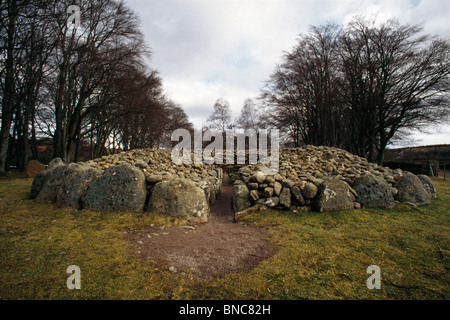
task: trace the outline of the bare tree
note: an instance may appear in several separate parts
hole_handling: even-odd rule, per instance
[[[24,169],[28,158],[29,145],[31,141],[31,152],[34,159],[38,158],[36,142],[36,127],[35,125],[36,111],[40,103],[40,96],[41,88],[45,80],[49,73],[46,69],[46,65],[51,54],[54,48],[54,40],[52,36],[52,31],[48,24],[49,20],[45,10],[45,5],[37,0],[32,1],[28,1],[27,5],[21,8],[20,22],[17,26],[16,31],[19,35],[18,40],[18,45],[16,49],[17,55],[15,71],[15,101],[14,128],[12,137],[14,142],[13,147],[9,152],[12,158],[12,164],[20,169]]]
[[[211,128],[222,130],[224,133],[226,129],[230,129],[232,127],[231,116],[231,111],[230,107],[229,102],[221,98],[216,100],[214,106],[214,110],[207,120],[210,125],[210,129]]]
[[[341,109],[335,86],[338,75],[337,68],[337,41],[340,31],[338,26],[332,24],[321,27],[312,27],[310,33],[300,35],[297,46],[290,52],[284,53],[284,62],[277,66],[263,90],[262,96],[268,106],[268,112],[274,125],[280,129],[287,129],[297,147],[302,143],[311,144],[333,145],[337,143],[337,134],[340,123]]]
[[[283,63],[276,68],[262,93],[262,97],[267,105],[267,122],[289,134],[297,147],[300,143],[341,147],[375,162],[382,163],[386,147],[392,140],[404,135],[407,130],[446,121],[449,115],[448,101],[450,68],[449,59],[450,45],[447,40],[422,34],[422,28],[418,26],[402,25],[396,19],[383,22],[357,17],[344,27],[329,25],[321,27],[313,27],[310,33],[300,35],[298,44],[292,51],[285,54]]]
[[[259,111],[254,102],[252,99],[247,99],[245,102],[243,107],[242,107],[240,116],[236,121],[236,127],[246,130],[253,129],[256,131],[259,129],[260,125],[260,116]]]
[[[395,19],[378,24],[375,19],[371,20],[357,17],[347,27],[341,41],[344,82],[341,90],[346,94],[346,101],[351,120],[358,128],[357,133],[354,137],[359,144],[365,144],[365,151],[370,161],[382,163],[385,150],[390,141],[400,133],[412,128],[419,128],[431,123],[435,124],[447,120],[449,114],[448,101],[450,68],[449,59],[450,45],[448,41],[422,34],[422,28],[418,26],[402,25]]]
[[[81,10],[80,23],[72,25],[67,22],[70,15],[67,10],[73,3],[68,0],[7,0],[0,2],[0,82],[2,114],[2,124],[0,138],[0,172],[5,172],[9,161],[23,169],[27,160],[31,143],[32,157],[37,158],[36,138],[38,134],[49,136],[53,141],[54,156],[77,162],[80,146],[89,151],[89,142],[92,157],[126,148],[154,146],[162,146],[167,139],[168,131],[173,126],[190,126],[189,122],[182,109],[164,96],[160,79],[156,72],[147,67],[143,60],[151,54],[140,30],[137,15],[128,8],[122,0],[76,1]]]
[[[79,140],[83,121],[89,114],[91,110],[90,105],[100,105],[94,100],[102,96],[99,90],[105,82],[123,62],[132,61],[138,62],[146,51],[146,46],[138,26],[139,22],[135,14],[126,7],[122,1],[106,0],[99,1],[81,1],[81,24],[79,28],[74,28],[67,25],[66,15],[61,15],[61,5],[67,8],[71,1],[58,2],[54,4],[57,14],[55,18],[59,43],[55,57],[54,64],[57,70],[54,105],[55,113],[54,156],[73,161],[77,141]]]
[[[1,4],[0,11],[2,23],[0,25],[0,29],[2,42],[1,49],[2,47],[1,57],[5,57],[2,62],[2,80],[2,116],[0,138],[0,173],[4,173],[6,169],[6,164],[8,155],[9,141],[14,103],[14,96],[15,92],[14,87],[14,74],[16,54],[15,51],[17,43],[17,38],[16,25],[19,14],[19,3],[15,0],[2,1]]]

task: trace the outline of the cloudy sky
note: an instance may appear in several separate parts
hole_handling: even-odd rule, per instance
[[[294,47],[298,34],[308,31],[310,25],[319,25],[329,22],[344,24],[356,15],[377,15],[379,19],[398,18],[402,23],[423,24],[426,33],[450,37],[449,19],[450,1],[445,0],[250,0],[125,0],[141,18],[143,31],[147,41],[153,52],[151,63],[151,67],[158,70],[163,80],[165,92],[174,101],[182,106],[196,127],[201,127],[211,113],[216,99],[222,98],[230,102],[234,117],[238,116],[246,98],[256,98],[265,82],[281,59],[282,53]],[[414,135],[416,145],[450,143],[450,125],[439,128],[430,128],[430,133]]]

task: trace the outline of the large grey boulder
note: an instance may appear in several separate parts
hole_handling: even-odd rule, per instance
[[[70,173],[68,166],[64,164],[60,164],[60,165],[53,167],[42,172],[42,175],[38,174],[35,178],[36,183],[32,184],[32,196],[36,193],[35,201],[39,203],[55,203],[58,191],[64,182],[67,177]],[[42,183],[42,187],[37,186]]]
[[[205,192],[192,181],[187,179],[178,178],[158,183],[154,186],[148,205],[147,211],[165,214],[176,217],[182,217],[190,221],[201,223],[208,221],[209,207],[206,197]]]
[[[38,195],[42,189],[48,177],[49,172],[48,170],[44,170],[40,172],[39,172],[34,178],[32,182],[30,193],[30,197],[31,199],[35,199]]]
[[[65,164],[63,160],[61,158],[57,157],[58,158],[55,158],[48,164],[47,169],[51,170],[57,167]]]
[[[46,168],[45,170],[41,171],[34,177],[31,188],[31,192],[30,197],[33,199],[37,198],[38,195],[44,186],[49,176],[53,171],[56,168],[64,165],[64,163],[61,158],[54,158],[49,164]],[[55,194],[53,197],[48,197],[50,198],[50,202],[53,201],[56,196]],[[41,202],[48,202],[43,200],[42,198]]]
[[[340,180],[336,178],[330,178],[323,181],[318,188],[318,192],[312,204],[312,208],[314,211],[321,212],[333,210],[353,209],[356,196],[355,197],[356,192],[344,181]]]
[[[89,187],[94,180],[102,175],[102,171],[97,169],[75,163],[67,164],[65,178],[60,185],[56,194],[56,205],[63,206],[80,208],[82,207],[81,200],[86,193]]]
[[[432,198],[436,198],[436,196],[437,196],[435,187],[432,181],[427,175],[420,174],[416,176],[422,181],[422,182],[425,188]]]
[[[235,184],[233,187],[232,195],[232,199],[233,209],[236,212],[241,211],[248,208],[251,205],[249,197],[249,190],[245,184]]]
[[[424,185],[420,179],[415,175],[409,172],[404,172],[403,176],[399,179],[396,185],[396,189],[398,190],[398,194],[397,194],[395,199],[403,203],[411,203],[417,205],[427,204],[431,202],[432,195],[425,189]]]
[[[102,175],[93,181],[82,199],[83,207],[89,209],[111,211],[132,211],[139,212],[143,210],[147,194],[145,177],[142,171],[136,167],[126,164],[122,164],[106,169]]]
[[[381,177],[376,176],[368,174],[361,177],[356,180],[353,186],[358,195],[356,201],[364,206],[369,207],[382,207],[391,208],[395,206],[395,200],[393,194],[392,189],[386,181]]]

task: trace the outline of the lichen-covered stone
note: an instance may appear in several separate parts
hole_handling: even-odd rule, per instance
[[[279,198],[279,204],[285,208],[290,208],[291,206],[291,192],[290,188],[286,187],[284,187],[281,192]]]
[[[86,194],[87,190],[91,184],[94,180],[102,175],[102,171],[97,169],[74,163],[72,163],[67,166],[67,175],[57,191],[56,200],[56,204],[59,206],[65,206],[78,208],[82,208],[82,203],[81,198]]]
[[[152,192],[148,205],[147,211],[155,213],[161,213],[176,217],[182,217],[190,221],[201,223],[208,222],[209,206],[205,194],[202,189],[196,186],[195,183],[186,179],[179,178],[161,182],[156,184]]]
[[[251,206],[249,199],[249,190],[245,184],[239,184],[233,186],[232,198],[233,210],[236,212],[241,211]]]
[[[401,178],[397,181],[396,188],[398,190],[398,194],[396,196],[396,200],[405,203],[410,203],[418,205],[430,203],[432,196],[425,188],[423,183],[417,176],[409,172],[405,172]]]
[[[261,204],[271,208],[278,206],[279,202],[279,198],[277,197],[272,197],[270,198],[264,198],[260,199],[255,203],[260,204]]]
[[[129,164],[120,164],[106,169],[103,174],[92,182],[85,195],[82,199],[83,207],[89,209],[109,211],[134,211],[139,212],[143,210],[146,198],[146,186],[145,177],[141,170]]]
[[[252,183],[248,183],[248,188],[251,190],[256,190],[260,187],[259,186],[257,182],[250,182]]]
[[[253,201],[254,202],[255,202],[260,199],[259,192],[258,190],[250,190],[250,197]]]
[[[298,204],[302,206],[305,205],[305,200],[302,194],[301,188],[297,186],[293,186],[291,189],[292,196],[293,198]]]
[[[46,169],[37,173],[33,180],[31,188],[30,197],[33,199],[37,198],[37,197],[41,191],[45,184],[51,172],[56,168],[60,166],[64,165],[64,163],[61,158],[54,158],[49,164],[46,168]],[[49,198],[52,198],[50,202],[54,200],[53,196]],[[42,200],[41,200],[41,202],[47,202]],[[48,196],[46,196],[42,198],[46,198]]]
[[[427,191],[431,196],[431,198],[436,198],[436,190],[432,181],[428,176],[421,174],[416,176],[422,181],[422,182],[424,186]]]
[[[263,183],[265,181],[266,177],[266,176],[263,172],[259,171],[255,173],[252,177],[253,181],[255,181],[259,183]]]
[[[37,177],[38,181],[41,179],[42,186],[39,191],[36,197],[36,202],[41,203],[55,203],[57,194],[59,189],[70,172],[67,165],[63,164],[60,164],[51,168],[45,171],[44,171],[42,176],[39,175],[35,177],[35,181]],[[35,186],[32,186],[32,190],[39,188]]]
[[[324,181],[320,186],[318,190],[318,193],[313,203],[313,210],[319,212],[335,210],[353,209],[354,207],[355,197],[354,193],[350,190],[350,186],[345,182],[341,180],[335,178],[331,178]]]
[[[369,174],[367,174],[357,179],[354,185],[354,188],[358,195],[357,202],[367,207],[382,207],[391,208],[395,206],[395,201],[392,189],[389,185],[383,178]]]
[[[306,182],[302,190],[302,195],[303,193],[304,198],[309,199],[313,199],[316,195],[318,191],[318,189],[315,184],[314,184],[310,182]]]
[[[265,198],[269,198],[273,196],[274,190],[273,188],[267,187],[266,187],[263,192],[263,197]]]

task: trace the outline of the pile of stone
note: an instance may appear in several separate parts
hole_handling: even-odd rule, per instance
[[[204,191],[209,204],[214,204],[222,184],[222,169],[218,167],[204,164],[205,163],[195,164],[183,164],[179,165],[175,164],[172,158],[171,150],[163,149],[137,149],[120,153],[85,162],[84,164],[93,168],[101,170],[106,170],[121,164],[128,164],[138,168],[144,173],[147,188],[150,194],[154,186],[158,183],[175,179],[186,179],[192,181],[194,185]]]
[[[209,213],[209,206],[215,202],[222,184],[222,169],[203,164],[195,165],[177,165],[171,160],[171,150],[137,149],[132,151],[124,152],[81,163],[74,163],[66,164],[60,159],[54,159],[45,170],[40,172],[33,180],[31,191],[31,197],[42,203],[54,203],[60,206],[67,206],[82,209],[113,211],[121,210],[138,212],[143,211],[159,212],[176,216],[182,216],[194,222],[207,222]]]
[[[259,164],[245,166],[239,169],[238,174],[233,176],[233,207],[236,212],[241,212],[254,205],[305,211],[313,210],[318,212],[366,207],[384,207],[391,208],[398,202],[408,203],[414,205],[428,204],[437,193],[430,179],[423,175],[416,176],[411,173],[398,169],[394,170],[371,163],[365,159],[338,148],[306,146],[301,148],[285,149],[280,152],[280,164],[278,173],[271,175],[266,175],[265,166]]]
[[[38,173],[32,182],[31,197],[40,202],[91,210],[151,212],[180,216],[194,222],[207,222],[209,214],[209,206],[215,203],[223,182],[233,183],[233,196],[232,205],[235,212],[240,213],[253,206],[309,211],[321,211],[371,207],[392,207],[398,202],[408,203],[418,205],[429,203],[436,194],[433,184],[428,177],[386,168],[369,162],[365,159],[336,148],[307,146],[302,148],[280,150],[278,173],[271,175],[265,174],[267,168],[260,164],[240,166],[227,165],[187,164],[178,165],[172,161],[171,150],[139,149],[120,153],[81,163],[64,163],[59,159],[54,159],[45,170]]]

